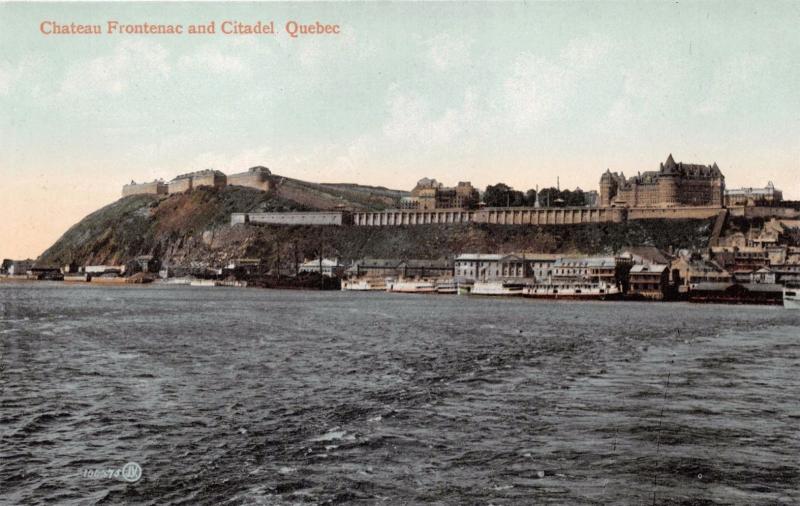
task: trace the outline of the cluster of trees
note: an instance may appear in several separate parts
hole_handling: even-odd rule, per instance
[[[489,207],[513,207],[534,206],[537,195],[537,190],[530,189],[525,192],[516,190],[503,183],[487,186],[482,201]],[[561,190],[552,187],[539,190],[539,202],[542,207],[583,206],[587,204],[584,192],[579,189],[574,191],[568,190]]]

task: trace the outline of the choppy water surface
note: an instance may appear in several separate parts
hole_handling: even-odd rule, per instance
[[[176,287],[67,287],[42,284],[0,285],[0,501],[9,504],[292,504],[297,503],[484,504],[798,504],[800,496],[800,312],[774,308],[628,303],[567,303],[510,299]],[[84,477],[85,469],[116,468],[131,460],[142,465],[143,477],[135,483]]]

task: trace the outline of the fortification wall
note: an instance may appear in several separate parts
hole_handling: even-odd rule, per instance
[[[376,212],[359,212],[353,213],[353,224],[360,226],[388,226],[455,223],[467,223],[472,221],[475,211],[471,211],[462,209],[433,209],[429,210],[391,210]]]
[[[739,207],[733,207],[729,208],[730,215],[739,217],[744,216],[750,218],[768,218],[770,217],[785,218],[791,219],[800,217],[800,211],[791,208],[777,207],[741,206]]]
[[[617,208],[533,208],[519,207],[517,208],[489,208],[473,211],[460,209],[392,210],[377,212],[359,212],[353,214],[353,223],[358,226],[388,226],[438,224],[475,223],[522,225],[573,224],[583,223],[622,222],[625,218],[625,210]]]
[[[166,195],[169,189],[165,183],[158,181],[154,181],[152,182],[139,184],[135,183],[127,184],[123,186],[122,193],[123,197],[131,195],[145,194]]]
[[[266,174],[249,172],[243,172],[245,173],[232,174],[227,177],[227,185],[235,185],[249,187],[264,191],[269,191],[271,187],[269,178]]]
[[[247,223],[274,224],[275,225],[328,225],[339,226],[352,223],[352,218],[348,212],[287,212],[265,213],[232,213],[231,218],[231,225]]]
[[[227,183],[227,179],[225,175],[221,174],[210,173],[208,174],[203,174],[192,176],[192,187],[196,188],[201,186],[220,187],[224,187]]]
[[[704,206],[702,207],[682,207],[660,208],[647,208],[641,207],[627,208],[627,220],[650,219],[705,219],[717,216],[722,209],[722,207]]]
[[[536,208],[521,207],[517,208],[486,208],[475,212],[472,222],[481,223],[519,225],[553,225],[610,222],[621,222],[625,220],[625,211],[620,208],[594,208],[578,207],[556,208]]]
[[[182,178],[173,180],[168,183],[168,193],[171,194],[187,191],[192,189],[192,185],[193,183],[191,178]]]
[[[338,225],[373,226],[411,226],[415,225],[479,223],[507,225],[560,225],[598,223],[620,223],[628,220],[649,219],[705,219],[717,216],[724,209],[717,207],[672,208],[622,208],[602,207],[592,208],[582,207],[560,208],[487,208],[475,211],[460,209],[404,210],[391,210],[371,212],[294,212],[262,213],[232,213],[231,224],[256,223],[283,225]]]

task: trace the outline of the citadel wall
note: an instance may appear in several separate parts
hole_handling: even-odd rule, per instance
[[[193,182],[191,178],[180,178],[172,180],[168,184],[168,193],[171,194],[183,192],[191,190],[193,186]]]
[[[146,183],[136,183],[132,181],[131,183],[123,186],[122,195],[124,197],[131,195],[145,194],[166,195],[168,191],[168,185],[161,181],[154,181]]]
[[[264,167],[254,167],[245,172],[233,174],[227,176],[227,184],[254,188],[263,191],[269,191],[271,188],[270,171]]]

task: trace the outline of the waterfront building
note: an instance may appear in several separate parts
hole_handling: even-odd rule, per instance
[[[267,270],[266,266],[260,258],[237,258],[230,261],[222,270],[222,276],[225,277],[232,276],[238,279],[240,278],[265,274]]]
[[[385,278],[389,277],[400,278],[420,278],[453,277],[453,263],[446,259],[431,260],[427,259],[395,259],[363,258],[355,261],[347,271],[348,276],[353,277]]]
[[[25,276],[34,264],[32,260],[22,260],[20,261],[12,261],[7,265],[6,270],[9,275],[14,276]]]
[[[572,283],[584,283],[588,282],[594,284],[605,283],[610,286],[617,286],[617,271],[618,261],[623,261],[625,260],[612,257],[588,257],[586,258],[560,258],[555,261],[552,267],[552,281],[554,284],[565,285]]]
[[[796,264],[772,264],[771,269],[775,275],[775,279],[776,283],[786,286],[800,286],[800,264],[794,263]]]
[[[688,291],[691,287],[700,283],[729,283],[733,280],[731,274],[716,262],[711,260],[699,259],[691,259],[684,257],[680,257],[672,262],[670,267],[677,282],[678,290],[682,292]]]
[[[780,285],[741,283],[719,283],[705,282],[694,285],[689,293],[689,300],[692,302],[766,304],[781,305],[783,301],[783,290]]]
[[[669,269],[668,265],[662,264],[637,264],[632,266],[629,272],[629,289],[628,293],[642,296],[648,298],[658,300],[662,300],[666,294],[669,284]]]
[[[773,181],[769,181],[765,187],[761,188],[746,188],[726,189],[724,193],[725,207],[766,205],[770,205],[778,203],[783,200],[782,192],[774,187]]]
[[[630,259],[632,264],[656,264],[669,265],[676,257],[653,246],[637,246],[626,248],[620,255],[620,257]]]
[[[470,253],[457,256],[454,262],[454,271],[456,278],[461,279],[479,281],[496,280],[512,278],[522,278],[526,277],[525,261],[522,257],[511,254],[487,254]]]
[[[600,178],[600,207],[657,207],[662,208],[692,206],[722,207],[724,203],[724,177],[716,163],[709,165],[690,164],[681,162],[675,162],[671,153],[665,162],[660,164],[659,170],[643,172],[629,178],[625,177],[624,173],[619,174],[608,170]]]
[[[63,280],[63,275],[60,267],[53,266],[33,265],[27,272],[27,276],[29,279],[40,280]]]
[[[724,268],[733,274],[740,273],[748,273],[756,271],[761,268],[769,266],[769,255],[766,249],[759,247],[734,247],[714,246],[711,249],[712,258]]]
[[[320,258],[310,260],[306,261],[299,265],[298,271],[301,273],[321,273],[323,276],[330,277],[340,276],[344,270],[344,266],[339,263],[338,259]]]
[[[763,267],[755,271],[748,274],[746,282],[752,283],[769,284],[776,284],[776,273],[768,267]]]
[[[564,258],[560,255],[550,254],[525,254],[523,257],[526,269],[526,277],[531,277],[536,281],[545,281],[550,279],[552,275],[553,266],[558,258]]]

